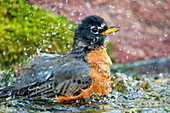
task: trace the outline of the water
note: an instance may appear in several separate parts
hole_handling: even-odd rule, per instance
[[[170,88],[170,75],[168,65],[170,67],[169,60],[164,60],[162,59],[158,61],[157,60],[141,62],[134,63],[133,66],[125,64],[120,68],[123,69],[125,65],[127,69],[121,72],[117,67],[118,74],[114,72],[113,68],[111,68],[112,74],[111,78],[112,82],[111,84],[112,88],[112,92],[108,95],[104,97],[94,94],[92,94],[91,98],[80,100],[73,101],[69,102],[65,102],[64,104],[59,104],[54,102],[55,98],[31,98],[19,97],[13,98],[9,97],[9,98],[0,99],[0,112],[57,112],[106,112],[110,113],[115,112],[119,113],[124,112],[139,112],[143,113],[148,112],[170,112],[169,102],[170,102],[169,94]],[[143,68],[143,67],[147,65],[147,68]],[[149,69],[148,67],[153,67]]]

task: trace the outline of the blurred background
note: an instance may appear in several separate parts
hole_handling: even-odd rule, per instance
[[[125,112],[138,112],[142,113],[151,112],[169,113],[170,111],[169,105],[170,77],[170,0],[0,0],[0,79],[0,91],[4,86],[9,86],[19,78],[23,70],[27,69],[30,65],[30,59],[39,53],[58,54],[64,54],[71,50],[73,42],[74,30],[83,18],[90,15],[98,15],[105,19],[109,27],[110,26],[120,26],[120,31],[110,35],[107,47],[107,51],[113,63],[114,64],[110,66],[112,86],[112,91],[109,96],[101,97],[94,95],[90,99],[63,104],[63,105],[54,103],[54,98],[49,99],[43,98],[39,100],[37,99],[34,100],[21,97],[15,98],[10,97],[8,98],[0,99],[0,112],[24,112],[24,113],[49,111],[50,112],[101,112],[114,112],[118,113]]]
[[[135,0],[92,0],[94,1],[88,0],[83,0],[79,1],[73,0],[28,0],[28,2],[32,4],[36,4],[42,6],[45,10],[52,11],[56,14],[63,14],[71,19],[74,23],[79,24],[80,20],[89,15],[98,15],[105,19],[109,25],[116,25],[121,27],[121,31],[116,33],[116,35],[110,35],[110,42],[113,44],[114,48],[112,51],[115,57],[115,63],[124,63],[150,59],[166,57],[166,58],[170,57],[170,1],[166,0],[141,0],[143,1]]]
[[[115,34],[111,34],[109,38],[110,42],[107,46],[109,55],[114,63],[118,64],[133,63],[137,61],[148,61],[146,60],[165,58],[165,59],[170,58],[170,8],[170,1],[166,0],[145,0],[141,1],[137,0],[92,0],[83,0],[79,1],[75,0],[0,0],[0,59],[0,63],[1,69],[10,69],[17,68],[17,72],[9,76],[14,76],[18,75],[23,68],[22,64],[26,62],[35,55],[41,52],[56,54],[64,54],[68,52],[71,48],[73,43],[73,39],[74,31],[76,27],[84,17],[91,15],[98,15],[105,19],[109,27],[114,25],[120,26],[121,30]],[[1,71],[0,74],[6,79],[11,77],[5,76],[7,72]]]

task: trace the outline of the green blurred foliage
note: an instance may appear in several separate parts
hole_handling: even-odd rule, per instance
[[[38,48],[41,52],[63,54],[68,52],[71,48],[71,46],[73,42],[73,36],[75,27],[72,22],[65,17],[66,16],[56,15],[51,12],[44,12],[42,8],[36,5],[31,5],[24,0],[0,0],[0,54],[0,66],[3,67],[7,67],[18,62],[18,61],[22,61],[23,59],[27,58],[31,55],[35,54]]]
[[[115,45],[114,45],[110,42],[109,42],[106,47],[107,47],[107,52],[110,58],[113,63],[115,62],[115,57],[113,53],[114,48],[115,50]]]

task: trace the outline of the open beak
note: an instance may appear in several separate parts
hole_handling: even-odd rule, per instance
[[[105,34],[103,35],[107,34],[110,34],[114,32],[116,32],[120,30],[120,27],[116,26],[112,26],[114,27],[110,27],[105,31],[100,34]]]

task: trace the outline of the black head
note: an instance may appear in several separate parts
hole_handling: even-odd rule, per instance
[[[96,47],[98,48],[103,45],[105,46],[107,42],[108,38],[107,38],[109,33],[103,33],[106,32],[109,28],[104,20],[100,17],[96,15],[91,15],[93,16],[89,16],[82,20],[82,23],[77,26],[79,27],[77,27],[75,32],[73,48],[77,48],[81,47],[88,48],[90,50],[92,50],[96,48]]]

